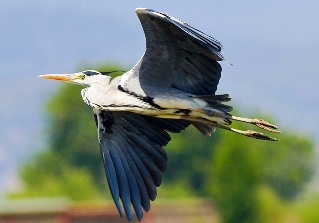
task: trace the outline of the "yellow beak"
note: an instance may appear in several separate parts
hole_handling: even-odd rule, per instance
[[[42,78],[54,80],[60,80],[70,82],[71,80],[71,83],[74,79],[74,74],[47,74],[45,75],[41,75],[38,77]]]

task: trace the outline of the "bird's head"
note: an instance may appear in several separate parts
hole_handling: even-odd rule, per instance
[[[65,81],[66,82],[81,85],[87,87],[91,86],[95,84],[109,84],[111,78],[108,74],[108,72],[100,72],[93,70],[86,70],[81,72],[70,74],[52,74],[40,75],[39,77],[48,79]]]

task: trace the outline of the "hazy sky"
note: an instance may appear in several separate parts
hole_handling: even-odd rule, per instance
[[[259,111],[274,117],[277,123],[285,129],[290,129],[309,135],[317,140],[319,122],[318,73],[319,31],[318,27],[319,15],[319,1],[214,1],[210,0],[196,1],[185,0],[163,1],[91,1],[64,1],[60,0],[48,1],[5,1],[0,1],[0,103],[0,188],[15,186],[17,181],[16,173],[19,165],[35,151],[42,148],[44,144],[44,122],[43,109],[48,98],[57,88],[59,84],[37,78],[41,74],[59,72],[73,72],[81,67],[114,62],[128,66],[133,66],[145,50],[144,34],[134,11],[135,7],[145,7],[165,12],[186,22],[219,40],[225,47],[224,55],[234,66],[222,63],[223,71],[218,93],[229,93],[233,99],[232,105],[237,105],[238,109],[247,113]]]

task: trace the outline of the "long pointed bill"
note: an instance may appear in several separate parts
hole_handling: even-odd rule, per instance
[[[72,82],[74,79],[74,74],[47,74],[45,75],[41,75],[38,77],[42,78],[54,80],[60,80],[68,82]]]

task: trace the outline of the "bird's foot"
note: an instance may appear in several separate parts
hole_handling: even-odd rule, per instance
[[[266,130],[270,132],[279,133],[281,133],[281,131],[277,130],[278,128],[277,126],[270,123],[264,120],[260,119],[251,119],[240,117],[235,116],[231,116],[231,118],[230,119],[238,121],[252,124],[262,129]]]
[[[233,128],[216,123],[215,125],[220,128],[234,132],[245,136],[254,138],[263,140],[278,141],[278,139],[277,138],[273,138],[264,134],[263,133],[250,130],[241,130]]]

